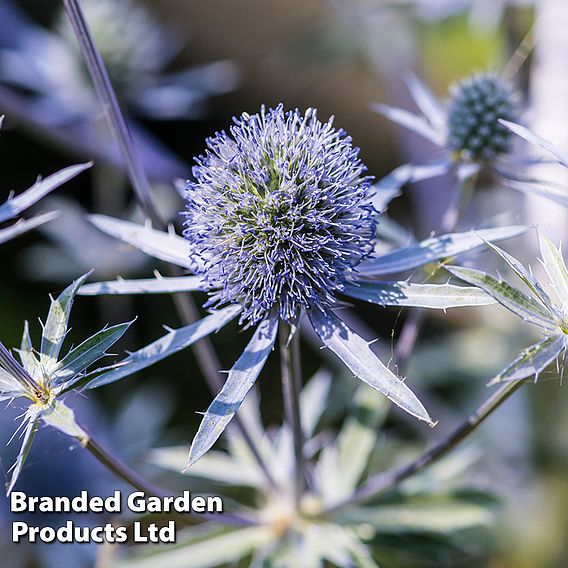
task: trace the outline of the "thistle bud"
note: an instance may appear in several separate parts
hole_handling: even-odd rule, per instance
[[[518,108],[516,94],[508,83],[494,74],[475,74],[452,87],[448,115],[446,146],[460,158],[473,161],[490,161],[509,151],[511,134],[503,125],[499,123],[499,119],[514,121],[518,120]]]

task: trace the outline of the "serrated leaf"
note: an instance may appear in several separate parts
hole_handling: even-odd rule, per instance
[[[195,276],[187,276],[183,277],[171,277],[131,280],[120,280],[87,284],[81,287],[78,292],[79,295],[90,296],[96,295],[153,294],[188,292],[204,290],[206,286],[202,278]]]
[[[559,248],[557,248],[546,234],[538,231],[538,236],[541,254],[545,269],[554,288],[558,297],[564,306],[568,305],[568,270]]]
[[[48,425],[55,428],[60,431],[83,442],[88,440],[88,435],[80,428],[76,422],[73,410],[68,407],[61,401],[55,401],[52,406],[41,414],[41,419]]]
[[[398,108],[383,104],[374,104],[370,106],[374,111],[384,116],[388,119],[414,132],[427,139],[436,145],[440,146],[443,145],[443,133],[437,131],[430,125],[426,119],[403,109]]]
[[[418,307],[436,309],[446,309],[456,307],[489,305],[495,303],[494,299],[485,292],[479,288],[458,286],[447,284],[416,284],[403,281],[399,282],[368,282],[346,283],[344,289],[344,294],[350,297],[384,306],[399,306]]]
[[[156,230],[146,226],[101,215],[92,215],[88,218],[95,226],[105,233],[129,244],[147,254],[157,259],[172,263],[185,268],[191,268],[192,264],[189,258],[189,245],[187,241],[178,235]]]
[[[242,403],[246,395],[253,386],[273,348],[278,327],[278,313],[273,313],[260,323],[244,351],[230,371],[222,389],[206,411],[190,449],[187,467],[188,469],[209,450],[225,429]]]
[[[550,313],[554,313],[556,308],[543,288],[534,276],[524,267],[522,263],[498,247],[488,242],[487,246],[502,258],[529,289],[536,299],[541,302]]]
[[[64,340],[67,332],[68,322],[74,299],[78,289],[83,283],[90,273],[87,273],[76,280],[65,289],[56,299],[52,300],[47,319],[44,326],[41,342],[40,357],[41,363],[48,374],[56,364]]]
[[[21,447],[15,463],[14,464],[11,469],[11,476],[6,488],[8,497],[10,495],[18,479],[27,458],[37,430],[38,422],[39,410],[33,406],[28,409],[25,415],[24,420],[23,437]]]
[[[396,534],[418,532],[425,532],[449,534],[458,531],[483,526],[488,526],[492,521],[494,516],[491,511],[484,507],[473,503],[448,502],[441,503],[382,506],[371,508],[354,508],[341,517],[343,522],[372,525],[378,532]]]
[[[508,382],[521,380],[533,376],[537,378],[540,373],[559,357],[562,351],[566,349],[566,336],[562,335],[556,335],[547,338],[523,351],[520,356],[514,360],[496,376],[492,383]]]
[[[64,183],[68,181],[83,171],[91,167],[92,163],[87,163],[69,167],[38,181],[31,187],[22,193],[10,199],[0,206],[0,223],[16,217],[21,213],[36,203],[49,193]]]
[[[44,214],[38,215],[28,220],[20,220],[8,227],[0,230],[0,245],[38,227],[54,219],[58,216],[58,212],[50,212]]]
[[[415,245],[411,245],[361,263],[358,268],[359,273],[366,276],[377,276],[397,273],[406,271],[467,252],[483,246],[488,242],[504,240],[518,236],[526,232],[527,228],[523,226],[511,226],[498,228],[475,230],[459,233],[451,233],[427,239]]]
[[[175,547],[164,548],[152,551],[154,554],[139,558],[133,558],[117,563],[118,568],[156,568],[158,557],[160,565],[170,568],[213,568],[237,561],[248,556],[256,550],[269,544],[275,537],[273,530],[270,526],[253,526],[220,534],[214,534],[209,538],[203,538],[199,543],[179,544]],[[159,556],[154,555],[159,552]]]
[[[560,163],[566,167],[568,167],[568,154],[557,146],[543,138],[537,135],[525,127],[515,123],[501,119],[498,121],[510,130],[522,138],[534,145],[546,151]]]
[[[25,320],[23,333],[20,348],[18,352],[22,365],[27,372],[34,378],[41,376],[41,370],[37,359],[33,351],[33,347],[29,331],[29,324]]]
[[[338,443],[340,467],[341,489],[345,492],[345,496],[349,495],[361,479],[368,465],[369,459],[375,445],[380,425],[386,417],[388,410],[388,406],[375,390],[365,385],[361,385],[357,390],[353,401],[353,405],[345,422],[338,436]]]
[[[450,273],[464,281],[482,289],[494,298],[501,304],[515,314],[524,320],[539,326],[549,331],[553,331],[556,327],[551,315],[540,304],[517,289],[505,282],[496,279],[488,274],[478,270],[469,268],[454,266],[447,266],[446,268]]]
[[[53,370],[53,384],[56,386],[77,377],[91,365],[100,359],[105,355],[107,350],[119,340],[130,326],[133,322],[128,322],[106,328],[98,332],[83,342],[71,351],[62,359],[57,364]]]
[[[381,393],[398,406],[413,416],[432,425],[433,423],[425,408],[411,390],[406,386],[405,382],[394,375],[376,356],[370,348],[368,343],[355,333],[340,319],[330,311],[324,313],[317,309],[311,309],[308,314],[314,329],[326,347],[336,354],[357,377]]]
[[[122,361],[123,365],[116,369],[101,374],[88,385],[89,389],[96,388],[116,381],[148,367],[191,345],[206,336],[222,327],[237,316],[241,310],[240,306],[232,305],[217,311],[194,323],[169,332],[164,336],[141,349],[132,353]]]

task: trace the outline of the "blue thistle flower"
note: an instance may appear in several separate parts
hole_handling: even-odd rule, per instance
[[[479,73],[471,76],[453,86],[447,117],[447,137],[446,144],[449,149],[466,159],[474,161],[490,161],[510,150],[511,131],[500,123],[499,120],[515,121],[519,118],[515,93],[508,83],[492,73]]]
[[[380,256],[374,255],[377,215],[394,195],[386,184],[372,186],[350,137],[330,121],[319,121],[315,110],[285,112],[281,105],[254,115],[242,114],[228,132],[220,132],[207,141],[207,153],[197,158],[193,171],[195,180],[187,183],[184,239],[172,233],[103,216],[93,216],[92,221],[102,230],[154,256],[191,270],[190,276],[93,283],[81,288],[80,294],[145,294],[206,291],[211,295],[205,306],[218,308],[205,318],[178,329],[170,329],[166,335],[126,357],[121,367],[99,375],[92,386],[108,384],[149,366],[190,345],[240,316],[241,324],[256,326],[251,339],[229,372],[219,393],[206,411],[189,453],[188,468],[208,451],[228,425],[259,376],[274,347],[280,322],[284,341],[288,341],[303,312],[327,349],[336,354],[357,378],[371,386],[414,417],[433,424],[428,412],[409,387],[380,361],[367,342],[334,313],[340,295],[384,306],[412,306],[442,309],[466,305],[482,305],[493,300],[474,288],[370,280],[376,276],[401,272],[483,245],[484,239],[498,240],[519,234],[519,228],[489,230],[482,239],[477,233],[446,235]]]
[[[201,276],[212,291],[208,306],[238,304],[242,306],[241,322],[255,323],[263,319],[276,305],[281,319],[294,325],[302,311],[314,307],[322,308],[333,306],[346,278],[353,274],[357,266],[373,249],[376,225],[374,210],[370,202],[370,178],[364,175],[366,169],[359,158],[359,151],[343,130],[334,128],[332,119],[324,123],[319,121],[315,110],[310,109],[303,115],[297,110],[286,113],[281,105],[267,111],[264,107],[255,115],[244,114],[236,120],[229,133],[222,132],[207,140],[208,151],[197,159],[193,172],[196,181],[188,182],[184,237],[189,241],[194,273]]]

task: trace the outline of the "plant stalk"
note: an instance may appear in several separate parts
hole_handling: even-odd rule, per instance
[[[488,399],[453,431],[450,435],[406,465],[398,468],[393,468],[369,478],[351,497],[323,512],[320,516],[328,516],[336,513],[348,507],[364,503],[393,489],[403,481],[444,457],[475,430],[498,408],[513,394],[522,386],[525,380],[506,382]]]
[[[127,123],[121,110],[107,71],[99,51],[95,44],[79,4],[78,0],[63,0],[64,5],[82,52],[109,125],[123,157],[130,180],[139,203],[156,228],[165,229],[165,223],[155,204],[148,179]],[[192,347],[210,389],[215,394],[222,386],[220,375],[221,366],[209,338],[205,338]],[[236,415],[233,422],[264,473],[271,486],[276,485],[252,437],[241,420]],[[192,323],[200,317],[192,297],[188,295],[174,294],[173,299],[180,318],[185,325]],[[167,265],[165,272],[171,276],[178,276],[182,273],[175,267]]]
[[[157,497],[161,499],[170,495],[160,488],[152,484],[143,478],[103,447],[89,434],[84,438],[80,439],[81,443],[100,463],[117,477],[149,497]],[[244,517],[238,515],[226,513],[221,514],[209,513],[200,513],[197,515],[190,516],[182,515],[176,515],[176,518],[185,524],[190,525],[194,525],[204,521],[211,521],[211,520],[225,524],[239,526],[246,526],[255,525],[252,521]],[[84,427],[80,427],[84,432]]]
[[[416,308],[411,311],[403,326],[394,350],[394,361],[397,366],[399,374],[404,375],[406,371],[410,357],[415,346],[426,317],[426,311],[420,308]],[[478,174],[476,173],[463,178],[458,175],[458,180],[455,193],[454,198],[444,214],[436,234],[441,234],[452,232],[457,226],[461,216],[471,198],[471,195],[477,180]]]
[[[279,338],[281,361],[281,368],[284,408],[286,420],[293,435],[295,460],[294,495],[296,506],[299,506],[305,488],[306,476],[305,478],[304,436],[301,423],[300,406],[300,392],[301,388],[300,381],[299,335],[297,330],[292,330],[291,326],[281,321],[279,332]]]

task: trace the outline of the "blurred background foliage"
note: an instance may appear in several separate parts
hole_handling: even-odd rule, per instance
[[[403,162],[431,156],[432,151],[370,110],[370,102],[410,105],[402,80],[405,71],[413,70],[442,97],[451,82],[476,69],[501,69],[533,24],[533,9],[524,2],[512,3],[491,16],[487,7],[436,11],[424,0],[419,10],[408,2],[372,0],[264,0],[199,2],[195,0],[146,1],[162,22],[169,22],[184,41],[171,69],[229,60],[237,71],[238,82],[231,91],[212,95],[198,118],[160,121],[137,117],[146,132],[169,149],[179,177],[190,176],[191,157],[203,151],[205,137],[229,125],[233,115],[282,102],[287,107],[317,107],[321,117],[336,115],[336,123],[352,135],[371,174],[379,178]],[[427,565],[502,568],[560,568],[568,565],[568,394],[553,375],[535,387],[528,386],[497,412],[474,437],[481,461],[468,473],[477,484],[503,496],[497,522],[487,540],[464,537],[461,555]],[[114,276],[151,276],[153,262],[84,227],[82,212],[100,212],[141,220],[123,172],[102,158],[89,173],[69,182],[39,208],[62,211],[55,223],[0,247],[0,336],[7,345],[17,345],[26,319],[37,329],[36,315],[45,312],[49,294],[62,290],[64,283],[94,265],[97,281]],[[407,372],[440,423],[433,432],[397,417],[387,419],[379,442],[388,450],[387,441],[400,440],[418,447],[439,438],[486,396],[485,382],[533,338],[503,308],[457,309],[445,315],[430,315]],[[177,444],[189,440],[211,398],[191,352],[186,350],[156,367],[77,401],[92,428],[129,461],[142,463],[145,450],[153,446]],[[1,91],[0,110],[7,115],[0,138],[2,176],[0,203],[11,191],[31,185],[38,174],[46,175],[78,160],[92,158],[79,148],[58,147],[45,134],[13,116]],[[137,313],[139,319],[119,346],[119,350],[136,348],[161,334],[162,324],[179,325],[169,297],[79,299],[75,306],[72,325],[80,337],[107,323],[118,323]],[[35,445],[22,485],[31,492],[61,494],[63,487],[114,488],[115,482],[78,449],[69,454],[67,438],[43,431],[44,443]],[[442,179],[409,188],[393,205],[389,214],[424,238],[436,227],[449,191]],[[521,222],[522,197],[485,179],[463,224],[473,226],[476,218],[501,214],[510,222]],[[379,334],[385,352],[392,348],[391,330],[400,331],[405,312],[356,307],[367,337]],[[281,398],[277,360],[271,359],[260,380],[262,414],[267,424],[280,424]],[[34,25],[52,26],[61,3],[55,0],[18,0],[15,4]],[[247,340],[231,325],[213,338],[225,368],[230,367]],[[164,179],[156,186],[164,212],[175,223],[182,202]],[[304,376],[311,376],[321,365],[319,348],[304,340]],[[337,379],[330,399],[339,401],[353,390],[348,380]],[[10,566],[33,566],[39,561],[22,553],[11,557]],[[417,538],[403,544],[417,551],[428,548],[433,541]],[[154,430],[142,440],[128,433],[141,431],[152,415]],[[516,79],[521,88],[527,89],[530,65],[524,65]],[[59,556],[44,551],[43,564],[61,566]],[[407,565],[397,555],[385,560],[385,566]],[[11,462],[10,448],[2,454],[2,469]],[[401,538],[395,535],[383,536],[386,543]],[[491,264],[490,255],[482,254],[481,261]],[[1,418],[9,426],[14,415]],[[517,243],[521,256],[528,247]]]

